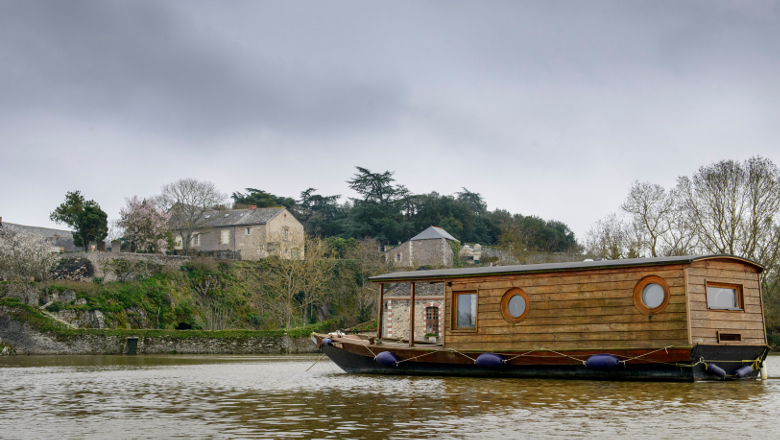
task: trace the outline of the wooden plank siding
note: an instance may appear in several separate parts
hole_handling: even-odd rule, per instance
[[[686,297],[685,264],[659,267],[609,269],[552,273],[486,276],[477,278],[453,279],[446,289],[445,311],[446,347],[456,349],[523,350],[527,349],[656,348],[671,345],[684,346],[689,344],[688,314]],[[634,286],[647,275],[658,275],[668,283],[670,290],[670,302],[663,311],[651,317],[640,312],[634,304],[633,296]],[[451,322],[452,291],[477,291],[477,331],[452,331]],[[529,297],[528,316],[520,323],[512,324],[503,319],[500,309],[501,298],[507,290],[517,287],[523,289]]]
[[[718,344],[716,332],[737,333],[742,335],[741,345],[762,345],[766,343],[760,286],[760,275],[755,267],[737,262],[703,260],[693,262],[689,270],[689,283],[691,330],[693,342],[703,344]],[[706,282],[712,282],[742,285],[744,311],[709,310],[707,306],[706,287]]]

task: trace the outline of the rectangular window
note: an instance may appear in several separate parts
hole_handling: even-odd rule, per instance
[[[742,287],[739,285],[707,282],[706,288],[707,292],[707,299],[708,309],[719,310],[727,310],[740,311],[744,309],[742,294]]]
[[[289,229],[288,227],[284,227],[283,232],[283,238],[285,241],[289,240]]]
[[[426,334],[434,333],[438,334],[439,328],[439,322],[438,307],[426,307]]]
[[[453,310],[454,314],[452,322],[455,329],[476,329],[477,297],[477,292],[453,292]]]
[[[740,333],[723,333],[719,331],[716,332],[718,342],[740,342],[742,341],[742,337]]]
[[[396,254],[396,261],[400,262],[401,260],[401,254],[399,253],[400,254]]]
[[[199,234],[195,234],[192,239],[193,245],[199,245]]]
[[[246,229],[246,235],[250,235],[251,230],[250,229],[248,226]]]
[[[230,244],[230,231],[229,229],[225,229],[221,231],[221,244],[226,245]]]

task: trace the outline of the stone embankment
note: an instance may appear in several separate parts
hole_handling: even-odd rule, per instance
[[[250,331],[234,330],[212,331],[191,330],[107,329],[67,329],[63,324],[53,320],[29,306],[20,303],[13,305],[0,305],[0,354],[47,355],[53,354],[78,355],[131,354],[134,350],[136,354],[281,354],[312,353],[319,351],[311,341],[308,332],[321,329],[292,329],[289,334],[283,331]]]

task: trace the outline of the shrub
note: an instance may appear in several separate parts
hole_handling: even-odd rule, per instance
[[[55,301],[45,307],[46,310],[50,312],[58,312],[63,309],[63,307],[61,303],[57,301]]]
[[[184,266],[187,269],[191,271],[212,272],[216,271],[218,267],[217,261],[215,259],[207,257],[199,257],[195,258]]]

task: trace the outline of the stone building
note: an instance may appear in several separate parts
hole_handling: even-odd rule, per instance
[[[75,252],[84,250],[80,247],[74,245],[72,231],[50,228],[24,225],[12,223],[3,223],[1,216],[0,219],[0,229],[22,235],[36,235],[44,237],[51,247],[51,252],[55,253],[68,252]]]
[[[437,267],[453,267],[454,255],[450,242],[460,243],[445,230],[439,227],[431,226],[406,242],[386,251],[385,256],[387,260],[396,266],[409,267],[432,266]]]
[[[256,260],[273,255],[279,255],[285,258],[304,258],[304,226],[284,207],[266,208],[257,208],[251,205],[248,209],[220,210],[205,212],[203,227],[195,230],[191,240],[191,250],[200,252],[211,253],[222,258],[231,258],[241,260]],[[183,250],[181,234],[175,236],[176,243],[175,250]]]
[[[423,341],[426,334],[442,334],[442,328],[444,321],[444,283],[416,283],[415,290],[415,341]],[[409,283],[400,283],[396,284],[385,284],[382,325],[383,324],[382,334],[388,337],[397,338],[405,340],[409,339],[410,304],[411,288]]]

